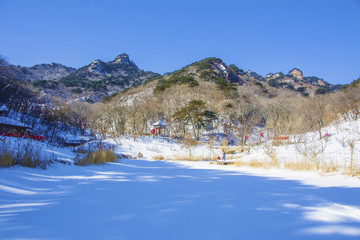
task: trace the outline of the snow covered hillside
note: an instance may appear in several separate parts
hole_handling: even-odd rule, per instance
[[[116,140],[121,144],[117,147],[119,152],[126,153],[136,157],[140,151],[144,157],[148,159],[185,160],[208,160],[207,164],[211,164],[210,160],[214,160],[217,156],[222,156],[222,151],[231,152],[226,155],[226,159],[237,166],[244,167],[250,166],[264,169],[283,169],[299,171],[310,171],[319,172],[323,175],[336,175],[343,174],[353,176],[358,180],[360,173],[360,120],[356,121],[349,121],[338,123],[322,129],[323,137],[319,139],[319,132],[312,132],[302,135],[289,136],[285,141],[275,142],[271,139],[267,139],[265,134],[261,143],[256,143],[256,136],[250,136],[251,143],[242,147],[230,146],[221,146],[219,141],[212,144],[204,141],[203,144],[188,146],[181,144],[162,138],[146,136],[137,139],[127,138],[123,138]],[[112,144],[117,144],[115,141],[109,139],[106,141]]]
[[[322,139],[319,139],[319,132],[312,132],[302,135],[290,136],[288,140],[284,141],[280,144],[274,144],[274,141],[268,141],[258,145],[248,148],[248,150],[240,154],[236,154],[232,157],[241,162],[249,162],[253,161],[268,162],[272,162],[271,166],[278,165],[281,167],[297,170],[318,170],[323,173],[334,174],[341,173],[360,177],[360,120],[356,121],[349,121],[338,123],[322,129]]]

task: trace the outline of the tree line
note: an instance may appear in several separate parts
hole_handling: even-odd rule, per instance
[[[168,123],[167,134],[171,137],[181,138],[190,137],[197,140],[204,134],[218,133],[237,136],[242,144],[246,144],[246,137],[252,134],[255,128],[260,127],[271,137],[304,133],[310,131],[317,131],[321,139],[324,134],[321,130],[332,122],[347,119],[355,120],[359,119],[360,101],[360,92],[358,88],[353,86],[338,92],[305,97],[300,94],[295,94],[290,91],[281,91],[275,97],[267,98],[251,93],[243,88],[238,89],[236,93],[230,97],[217,88],[214,84],[204,82],[199,86],[190,88],[186,85],[174,85],[163,91],[157,92],[151,90],[156,86],[141,86],[130,90],[125,93],[118,94],[109,101],[95,104],[79,103],[72,105],[65,105],[57,111],[66,111],[68,122],[82,128],[89,128],[106,137],[111,137],[115,139],[123,135],[129,135],[136,136],[149,134],[153,128],[151,124],[161,119]],[[61,113],[56,120],[61,121]]]
[[[306,97],[299,93],[285,89],[278,89],[266,88],[264,93],[264,86],[260,87],[256,83],[240,86],[236,89],[231,89],[231,94],[224,92],[217,84],[204,80],[190,87],[186,84],[170,84],[160,91],[154,91],[158,85],[155,81],[150,81],[145,84],[114,95],[106,101],[93,104],[73,101],[69,103],[58,99],[51,100],[43,98],[33,89],[21,85],[3,73],[0,89],[2,98],[8,97],[6,103],[14,110],[40,118],[48,122],[55,128],[57,124],[74,126],[84,133],[86,129],[90,129],[104,137],[116,138],[125,135],[137,136],[149,134],[153,128],[151,124],[161,119],[168,123],[167,133],[170,137],[183,138],[190,137],[199,141],[203,134],[220,133],[224,136],[231,135],[237,136],[241,144],[246,144],[246,136],[251,135],[256,127],[262,127],[271,137],[303,133],[310,131],[318,131],[320,139],[323,135],[322,129],[330,123],[336,120],[347,119],[357,120],[359,118],[360,92],[357,84],[352,84],[340,91],[334,93],[318,94]],[[174,78],[170,81],[178,82],[191,83],[192,79]]]

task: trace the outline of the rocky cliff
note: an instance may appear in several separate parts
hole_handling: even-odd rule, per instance
[[[156,77],[161,75],[149,71],[145,71],[138,68],[135,63],[131,61],[128,55],[126,53],[119,55],[112,61],[106,62],[98,59],[85,66],[80,68],[68,75],[58,81],[68,87],[75,87],[84,90],[91,90],[99,92],[108,92],[119,91],[126,88],[142,84],[145,80]]]

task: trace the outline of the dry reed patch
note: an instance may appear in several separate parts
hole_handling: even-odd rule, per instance
[[[169,158],[170,160],[179,161],[215,161],[217,157],[218,156],[202,155],[198,156],[188,155],[174,155]]]
[[[313,161],[306,159],[301,159],[303,160],[291,161],[286,161],[283,165],[285,169],[287,169],[295,171],[316,171],[319,173],[331,173],[338,172],[339,170],[339,166],[338,164],[333,162],[333,161],[328,162],[322,161],[319,162]]]
[[[117,158],[115,154],[112,150],[106,149],[108,150],[99,150],[94,152],[88,153],[88,155],[82,159],[77,160],[74,164],[77,165],[81,166],[85,166],[93,164],[102,164],[108,162],[112,162],[116,161]]]
[[[0,150],[0,167],[8,167],[16,165],[20,165],[25,167],[38,168],[46,169],[49,164],[53,162],[49,157],[45,157],[42,153],[42,148],[35,146],[30,143],[24,144],[18,143],[17,147],[13,150],[9,150],[10,148],[8,145],[4,144]]]
[[[154,160],[164,160],[165,159],[164,156],[160,155],[156,155],[151,158]]]
[[[46,169],[47,165],[51,162],[53,162],[49,159],[47,159],[41,154],[42,150],[42,149],[32,145],[29,144],[24,146],[24,148],[17,153],[17,162],[22,166],[33,168],[35,168],[39,167],[43,169]]]
[[[322,161],[318,167],[318,171],[326,173],[338,172],[339,170],[339,165],[337,163],[333,163],[332,161],[329,163],[323,161],[323,163]]]
[[[343,174],[348,175],[353,177],[357,177],[360,178],[360,168],[355,168],[353,167],[352,169],[348,167],[349,168],[345,168],[345,171],[344,169]]]
[[[300,160],[292,161],[285,161],[283,165],[284,168],[287,169],[295,171],[309,171],[314,170],[314,165],[311,161],[304,159]]]
[[[250,149],[249,147],[239,146],[223,146],[219,147],[221,149],[221,151],[226,153],[227,154],[233,154],[234,152],[238,153],[242,153],[249,150]]]
[[[276,164],[274,164],[274,162],[262,160],[252,159],[252,160],[244,162],[245,161],[235,161],[233,164],[236,166],[240,167],[245,166],[253,168],[261,168],[268,169],[276,167],[278,167],[278,165]]]
[[[0,155],[0,167],[8,167],[16,165],[16,162],[14,157],[8,152],[2,152]]]
[[[48,165],[49,161],[42,159],[40,155],[30,153],[26,153],[18,160],[20,165],[26,167],[35,168],[39,167],[43,169],[46,169],[47,165]]]
[[[316,171],[320,174],[327,174],[332,173],[339,172],[339,165],[333,161],[327,162],[324,161],[318,164],[317,162],[311,161],[307,159],[298,160],[286,161],[281,165],[276,162],[270,161],[254,159],[246,162],[240,161],[233,162],[236,167],[242,167],[244,166],[254,168],[261,168],[265,169],[276,168],[281,169],[281,168],[290,170],[295,171]],[[352,176],[356,176],[360,177],[360,169],[356,169],[352,170],[352,172],[350,168],[343,168],[346,169],[343,174]]]
[[[352,176],[357,177],[360,179],[360,169],[354,169],[353,172]]]

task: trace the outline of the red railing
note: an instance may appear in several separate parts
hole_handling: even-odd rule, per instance
[[[24,135],[22,134],[10,133],[6,133],[0,132],[0,136],[12,137],[19,138],[32,139],[32,140],[44,142],[45,138],[46,137],[40,136],[26,134]]]

